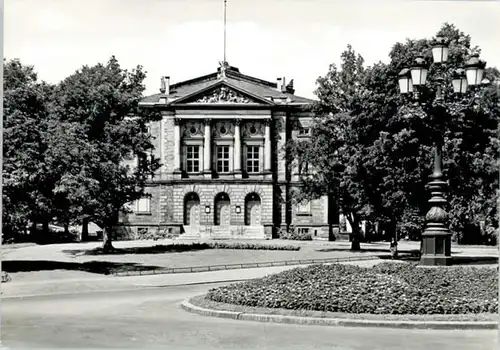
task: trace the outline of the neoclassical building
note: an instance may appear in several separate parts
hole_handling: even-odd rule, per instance
[[[236,68],[224,63],[214,73],[170,85],[170,77],[163,77],[160,93],[144,98],[140,108],[153,108],[162,112],[163,120],[150,124],[150,132],[154,138],[155,156],[161,159],[162,166],[147,184],[147,196],[132,205],[132,213],[122,217],[121,226],[130,238],[137,238],[157,230],[174,235],[193,238],[255,238],[276,238],[282,230],[293,229],[308,232],[316,239],[328,239],[329,226],[338,231],[338,213],[331,198],[326,197],[303,204],[294,203],[291,194],[298,181],[297,167],[287,163],[283,147],[290,138],[308,137],[313,116],[307,107],[314,101],[294,95],[293,79],[287,85],[284,77],[272,82],[245,75]]]

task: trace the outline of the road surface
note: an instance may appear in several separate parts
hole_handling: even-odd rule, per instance
[[[371,350],[400,350],[435,349],[446,350],[497,349],[498,331],[436,331],[289,325],[230,320],[201,316],[183,311],[179,306],[180,302],[191,296],[197,295],[222,284],[205,284],[207,285],[175,286],[159,288],[146,288],[124,291],[116,291],[32,297],[21,299],[2,299],[2,345],[10,349],[47,348],[152,349],[196,349],[200,350],[221,349],[288,349]]]

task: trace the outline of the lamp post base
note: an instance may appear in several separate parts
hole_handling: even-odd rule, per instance
[[[424,232],[422,235],[422,254],[420,260],[420,265],[429,266],[448,266],[452,264],[451,249],[451,235],[448,233],[430,233]]]

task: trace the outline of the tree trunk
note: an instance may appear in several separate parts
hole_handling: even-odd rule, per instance
[[[397,225],[395,221],[391,221],[386,224],[386,230],[387,240],[391,242],[393,241],[397,242]]]
[[[334,233],[333,226],[332,224],[329,224],[329,229],[328,240],[331,241],[336,241],[336,238]]]
[[[349,222],[351,226],[352,231],[351,236],[351,251],[359,251],[361,250],[360,243],[361,234],[361,230],[359,226],[360,221],[356,214],[351,213],[347,215],[346,214],[347,219]]]
[[[41,233],[38,238],[38,241],[41,242],[45,242],[49,241],[49,243],[51,238],[50,235],[49,220],[44,220],[42,223],[42,229]]]
[[[327,216],[329,229],[328,240],[331,241],[335,241],[336,239],[333,229],[333,225],[338,222],[339,216],[336,203],[336,199],[332,193],[328,194],[328,212]],[[340,230],[340,224],[339,226],[339,232]]]
[[[352,237],[351,242],[351,251],[359,251],[361,250],[360,243],[361,231],[359,227],[360,226],[356,227],[353,227]]]
[[[42,226],[42,232],[45,237],[50,234],[49,222],[48,220],[44,220]]]
[[[31,225],[30,230],[30,234],[32,238],[32,239],[36,239],[37,231],[37,224],[35,220],[34,220]]]
[[[111,252],[114,248],[112,245],[112,241],[113,225],[108,225],[104,228],[103,237],[103,246],[102,248],[104,252]]]
[[[82,228],[81,241],[84,242],[88,240],[88,226],[89,220],[85,218],[82,222]]]

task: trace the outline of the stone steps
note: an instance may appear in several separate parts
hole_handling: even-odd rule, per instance
[[[184,233],[178,237],[185,239],[195,239],[199,238],[210,239],[265,239],[264,228],[263,226],[184,226]]]

